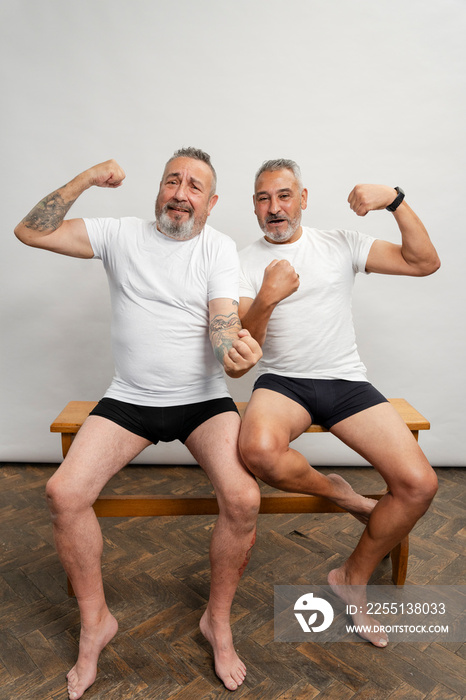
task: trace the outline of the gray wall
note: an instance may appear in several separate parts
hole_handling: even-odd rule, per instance
[[[209,222],[233,237],[240,249],[260,235],[251,206],[253,173],[264,159],[282,156],[298,160],[311,196],[304,223],[319,227],[359,228],[380,238],[400,240],[392,215],[377,211],[360,220],[348,208],[346,196],[358,181],[402,185],[413,208],[421,216],[438,248],[443,264],[440,272],[424,280],[361,275],[355,287],[354,310],[360,349],[373,383],[388,395],[405,397],[432,421],[432,430],[420,440],[433,465],[465,465],[464,432],[465,371],[464,276],[465,55],[466,5],[463,0],[287,0],[186,1],[96,0],[2,0],[0,12],[2,64],[2,109],[1,113],[3,221],[1,262],[2,300],[2,423],[0,460],[59,461],[58,436],[48,434],[48,426],[68,400],[100,398],[111,380],[108,291],[100,262],[69,259],[22,246],[13,236],[13,227],[40,198],[95,163],[114,156],[128,173],[123,187],[115,191],[90,190],[73,206],[73,216],[137,215],[151,219],[162,166],[175,148],[192,144],[209,151],[219,174],[219,202]],[[360,464],[364,462],[329,436],[299,438],[299,444],[313,464]],[[138,461],[190,461],[186,449],[176,444],[149,449]],[[252,378],[230,383],[235,399],[248,399]]]

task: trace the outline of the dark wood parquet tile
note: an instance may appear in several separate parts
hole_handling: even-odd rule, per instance
[[[104,541],[104,577],[107,599],[120,624],[118,635],[101,655],[98,678],[85,697],[94,700],[242,700],[455,700],[466,697],[466,643],[393,643],[383,651],[368,644],[289,644],[273,642],[273,585],[280,584],[326,583],[327,572],[340,563],[355,546],[363,526],[348,515],[319,514],[301,515],[261,515],[256,546],[232,608],[232,624],[236,647],[249,668],[245,684],[233,694],[223,688],[214,673],[210,647],[197,628],[209,594],[209,544],[214,517],[101,519]],[[75,661],[79,635],[79,617],[74,599],[68,598],[65,578],[55,551],[44,496],[45,483],[57,465],[9,465],[0,467],[0,700],[66,700],[65,674]],[[412,533],[407,583],[466,584],[466,470],[439,468],[440,491],[429,511]],[[131,467],[116,476],[106,487],[106,493],[168,493],[200,495],[213,492],[204,474],[197,467]],[[384,483],[372,469],[339,469],[358,491],[383,491]],[[390,584],[390,561],[384,560],[374,574],[372,582]]]

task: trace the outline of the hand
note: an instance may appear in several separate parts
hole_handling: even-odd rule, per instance
[[[382,185],[358,184],[351,192],[348,199],[351,209],[359,216],[365,216],[369,211],[376,210],[380,210],[384,209],[394,201],[398,193],[393,187]]]
[[[265,269],[261,291],[266,297],[268,302],[275,305],[295,292],[296,292],[300,285],[299,276],[291,264],[286,260],[273,260]]]
[[[92,167],[85,173],[89,176],[90,185],[101,187],[114,188],[119,187],[122,183],[126,176],[125,173],[115,160],[112,159]]]
[[[238,338],[232,342],[232,346],[229,351],[225,353],[223,361],[226,374],[231,377],[237,378],[242,376],[257,363],[262,356],[262,351],[259,343],[250,335],[249,330],[243,329],[238,332]]]

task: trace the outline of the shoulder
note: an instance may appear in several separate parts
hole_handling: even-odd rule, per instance
[[[98,217],[94,218],[83,218],[87,228],[92,228],[111,231],[118,231],[123,228],[128,229],[136,229],[149,226],[150,222],[145,221],[136,217],[124,217],[120,218],[104,217]]]
[[[334,264],[344,264],[352,267],[355,272],[364,272],[368,255],[375,238],[356,230],[340,229],[333,229],[326,231],[319,231],[316,240],[315,249],[321,258],[327,260],[333,260]]]
[[[320,229],[308,227],[303,227],[303,238],[306,238],[308,240],[314,240],[318,239],[325,240],[344,240],[346,235],[349,232],[344,229]]]
[[[223,248],[236,251],[236,243],[231,237],[206,224],[203,230],[200,234],[204,243],[208,247],[214,247],[219,249]]]
[[[337,228],[325,230],[306,227],[303,227],[303,234],[308,241],[315,242],[321,242],[327,244],[332,244],[336,246],[340,245],[344,246],[349,244],[351,246],[371,237],[356,230],[341,229]]]
[[[206,270],[213,274],[218,274],[220,270],[224,272],[233,271],[235,275],[238,275],[239,266],[238,255],[235,241],[229,236],[211,227],[206,225],[198,237],[198,242],[193,241],[195,250],[201,264],[206,266]]]
[[[107,255],[113,250],[115,254],[119,251],[126,251],[135,247],[139,241],[143,241],[150,237],[150,222],[145,221],[136,217],[113,218],[107,217],[105,218],[98,218],[84,219],[88,235],[95,254],[99,257]]]
[[[115,218],[107,217],[83,217],[83,220],[87,228],[102,229],[117,228],[120,220]]]
[[[155,222],[146,220],[136,217],[123,217],[118,220],[121,229],[139,231],[146,230],[155,226]]]
[[[350,230],[343,229],[339,230],[335,230],[339,240],[347,246],[354,252],[358,252],[362,249],[369,249],[375,239],[369,235],[356,230]]]

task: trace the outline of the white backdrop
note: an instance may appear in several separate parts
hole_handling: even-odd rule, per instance
[[[109,336],[109,304],[105,275],[99,262],[71,259],[24,247],[13,237],[13,228],[38,200],[93,164],[114,156],[128,174],[123,187],[115,191],[91,189],[72,208],[72,216],[136,215],[150,219],[164,162],[179,146],[194,145],[209,151],[219,176],[219,200],[209,223],[234,237],[240,249],[260,235],[251,206],[253,174],[264,159],[289,156],[300,163],[311,200],[303,221],[310,226],[358,228],[379,237],[398,241],[398,231],[390,213],[377,211],[359,220],[345,202],[356,182],[377,182],[404,187],[408,201],[425,222],[442,260],[442,270],[424,280],[361,275],[355,287],[354,312],[361,354],[373,383],[388,396],[405,397],[431,420],[432,428],[420,441],[433,465],[466,465],[464,442],[465,419],[464,228],[466,3],[462,0],[247,0],[162,3],[151,0],[2,0],[0,11],[2,89],[1,132],[2,143],[2,385],[1,461],[60,461],[59,438],[48,433],[49,424],[68,401],[99,399],[109,383],[113,372]],[[300,446],[313,464],[363,464],[362,460],[329,436],[299,438]],[[183,445],[152,446],[138,461],[191,461]],[[235,399],[249,399],[251,377],[230,384]]]

